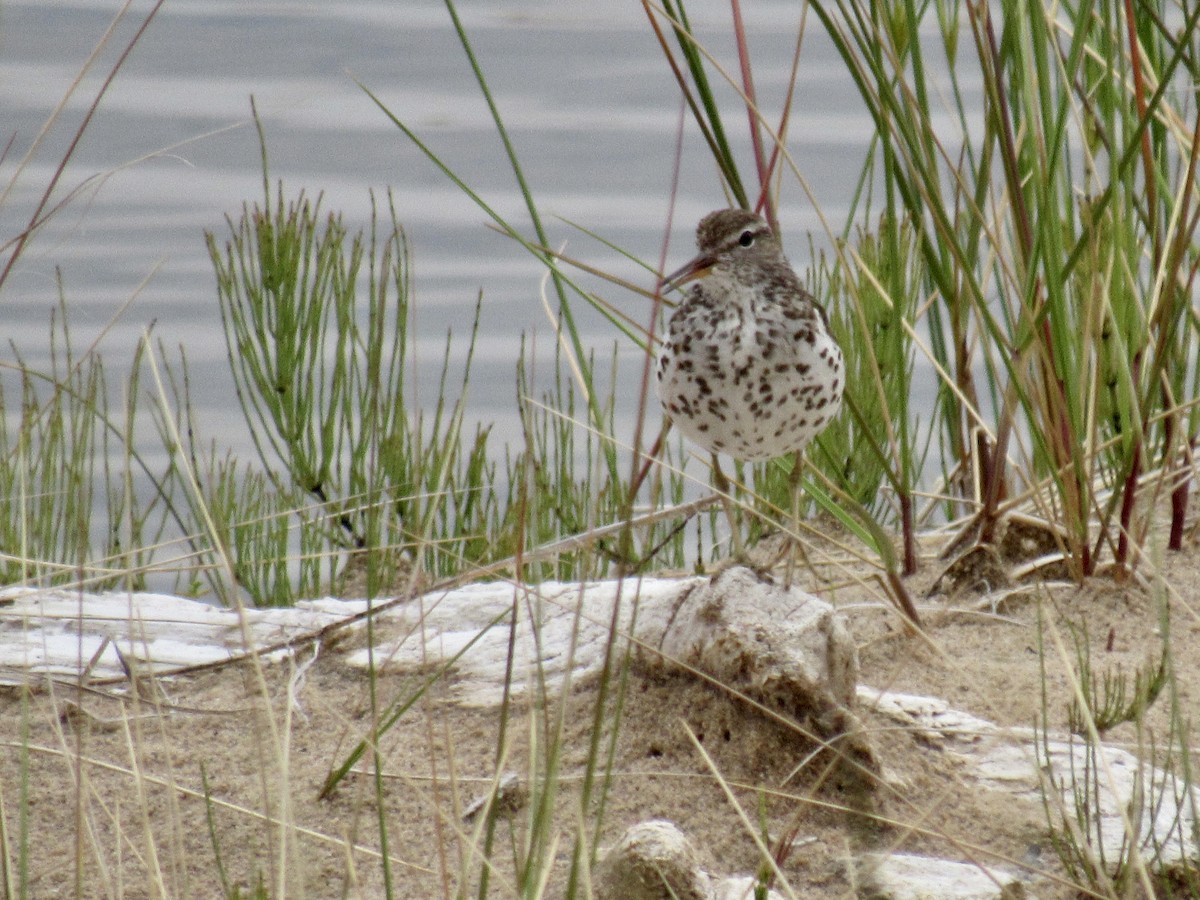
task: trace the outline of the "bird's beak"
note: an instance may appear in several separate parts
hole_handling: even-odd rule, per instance
[[[699,278],[706,276],[717,260],[712,254],[702,253],[695,257],[679,269],[664,278],[662,287],[663,291],[669,291]]]

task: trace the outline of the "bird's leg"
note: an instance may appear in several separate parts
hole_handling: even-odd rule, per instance
[[[723,507],[731,529],[731,536],[733,547],[733,558],[740,563],[745,563],[747,559],[746,551],[741,539],[733,501],[731,484],[721,468],[717,455],[712,453],[713,484],[720,496]]]
[[[804,460],[803,451],[798,450],[793,453],[793,461],[788,480],[791,503],[791,515],[790,532],[785,539],[786,557],[784,584],[786,588],[792,587],[797,553],[802,556],[805,564],[812,570],[811,564],[800,540],[799,532],[800,510],[800,483]]]

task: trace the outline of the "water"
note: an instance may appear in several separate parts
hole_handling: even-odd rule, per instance
[[[291,190],[325,191],[327,208],[343,210],[352,223],[365,222],[369,190],[393,189],[413,246],[419,331],[436,353],[447,327],[465,328],[478,290],[484,290],[484,333],[471,408],[511,436],[513,360],[520,333],[550,333],[538,298],[539,268],[521,249],[485,228],[485,216],[416,150],[353,82],[366,84],[497,210],[524,223],[523,204],[477,87],[442,4],[167,2],[104,99],[60,184],[56,197],[98,175],[27,249],[0,299],[6,331],[36,360],[59,269],[80,340],[103,325],[149,276],[149,281],[102,347],[119,360],[151,321],[167,345],[184,344],[203,389],[197,400],[205,422],[222,435],[240,430],[238,410],[231,409],[211,266],[202,241],[203,229],[225,230],[223,218],[260,194],[259,154],[248,101],[254,94],[266,129],[273,173]],[[657,261],[666,233],[679,103],[660,51],[636,3],[598,15],[590,4],[507,3],[464,9],[465,22],[555,241],[570,240],[569,252],[647,283],[649,279],[553,217],[581,222],[650,261]],[[5,183],[111,19],[116,3],[29,0],[6,4],[0,41],[0,124],[14,143],[0,175]],[[816,28],[809,28],[790,144],[826,215],[837,223],[871,127]],[[97,62],[0,211],[0,233],[9,236],[21,228],[121,44],[116,40]],[[688,255],[694,221],[722,201],[717,180],[693,127],[687,129],[671,256],[674,262]],[[757,5],[749,23],[764,103],[779,102],[792,49],[793,5]],[[783,204],[790,248],[798,264],[807,256],[806,233],[821,226],[793,181],[788,183]],[[723,2],[691,5],[698,25],[724,40],[713,45],[731,64]],[[605,296],[643,322],[649,305],[638,296],[603,287]],[[606,351],[616,334],[590,318],[584,324],[589,342]],[[742,114],[730,103],[730,132],[739,136]],[[133,16],[117,30],[128,38],[135,24]]]
[[[29,363],[46,359],[47,325],[61,283],[79,348],[107,329],[99,348],[112,375],[120,374],[143,334],[186,350],[200,435],[248,459],[254,454],[228,375],[214,279],[202,232],[228,233],[224,219],[261,196],[260,153],[248,105],[253,94],[265,128],[273,179],[282,178],[288,191],[324,192],[326,210],[341,210],[351,225],[366,224],[370,191],[393,190],[413,254],[420,403],[432,403],[447,329],[458,333],[454,358],[461,361],[477,295],[483,291],[482,329],[468,401],[469,422],[492,424],[495,448],[520,438],[515,399],[515,359],[523,334],[537,347],[538,373],[546,384],[554,337],[539,297],[542,270],[523,250],[486,227],[487,217],[415,148],[355,83],[367,85],[497,211],[523,225],[529,218],[480,93],[443,5],[431,2],[246,2],[242,0],[168,0],[105,96],[54,193],[54,202],[77,193],[33,239],[0,293],[0,323]],[[694,222],[724,201],[713,165],[694,125],[686,123],[672,229],[668,230],[681,101],[640,5],[540,2],[463,3],[463,17],[555,244],[568,241],[567,253],[652,287],[650,276],[560,221],[576,221],[655,264],[666,246],[670,268],[691,256]],[[105,30],[119,4],[100,0],[9,0],[0,21],[0,139],[14,141],[0,170],[0,186],[13,185],[0,207],[0,241],[8,241],[26,223],[104,77],[149,6],[141,2],[101,54],[20,174],[16,168]],[[809,19],[788,144],[827,221],[841,229],[873,128],[854,87],[814,19]],[[776,112],[785,92],[799,9],[790,2],[746,4],[761,103]],[[787,249],[798,267],[808,260],[810,233],[827,246],[820,218],[794,178],[784,178],[781,212]],[[736,72],[726,2],[690,2],[693,22],[721,60]],[[619,370],[632,389],[622,392],[617,432],[632,438],[640,358],[623,340]],[[619,336],[613,326],[579,305],[584,341],[606,359]],[[651,304],[640,296],[586,277],[580,280],[647,325]],[[747,173],[751,172],[743,112],[732,89],[723,88],[728,130]]]

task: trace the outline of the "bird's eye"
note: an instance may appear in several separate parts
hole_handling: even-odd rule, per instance
[[[746,230],[740,235],[739,242],[740,245],[747,248],[752,246],[755,240],[755,235],[751,230]]]

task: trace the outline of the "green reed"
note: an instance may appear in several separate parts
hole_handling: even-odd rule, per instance
[[[1172,530],[1181,528],[1186,477],[1180,473],[1194,434],[1195,362],[1186,351],[1196,335],[1188,300],[1195,264],[1196,204],[1191,186],[1200,121],[1189,85],[1195,81],[1196,10],[1175,30],[1152,12],[1127,20],[1122,5],[1102,3],[1029,12],[1024,6],[897,3],[883,16],[875,5],[850,1],[813,4],[877,126],[876,176],[882,179],[885,214],[911,226],[932,299],[923,318],[933,359],[940,369],[938,415],[943,471],[959,474],[976,465],[984,474],[977,522],[984,541],[990,537],[1009,497],[1026,498],[1066,531],[1064,553],[1076,578],[1091,573],[1105,556],[1123,567],[1133,566],[1148,523],[1137,501],[1152,474],[1151,492],[1173,492]],[[983,113],[974,116],[963,86],[970,74],[983,80]]]
[[[246,422],[276,490],[285,496],[296,489],[323,509],[323,517],[300,519],[301,529],[320,528],[331,547],[363,556],[370,577],[400,570],[415,561],[426,572],[442,576],[487,557],[496,504],[494,465],[487,461],[487,430],[465,434],[464,414],[474,333],[459,385],[451,385],[448,342],[436,402],[430,410],[411,410],[408,355],[410,310],[407,245],[390,198],[382,225],[375,210],[368,232],[350,233],[337,214],[323,215],[320,198],[286,200],[280,187],[274,198],[267,192],[262,206],[247,207],[223,245],[210,233],[208,242],[216,273],[229,356]],[[248,559],[277,564],[250,552]]]
[[[80,355],[73,344],[66,303],[62,301],[51,318],[49,333],[50,355],[45,369],[30,365],[13,345],[14,365],[0,376],[0,546],[0,572],[5,583],[85,584],[96,589],[142,585],[153,555],[152,545],[169,521],[180,521],[170,498],[168,473],[154,471],[134,443],[138,404],[129,394],[123,408],[112,408],[109,379],[99,355],[90,349]],[[135,394],[140,380],[142,354],[135,354],[125,386]],[[136,493],[130,488],[134,477],[150,483],[151,493]]]

